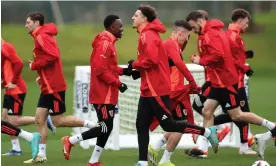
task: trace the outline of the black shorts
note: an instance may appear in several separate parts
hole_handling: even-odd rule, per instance
[[[113,121],[115,114],[115,105],[109,104],[93,104],[94,107],[97,113],[98,120],[99,122],[103,121],[107,122],[111,121],[109,122]]]
[[[50,115],[52,116],[56,115],[60,115],[66,112],[65,97],[65,91],[60,91],[62,92],[57,92],[50,94],[42,94],[41,92],[37,107],[46,108],[48,109]]]
[[[199,96],[196,96],[194,102],[195,102],[197,106],[203,106],[204,102],[207,100],[207,96],[209,95],[211,88],[211,83],[208,81],[206,82],[202,85],[202,89],[200,94],[196,94]]]
[[[25,94],[9,95],[4,95],[3,108],[7,109],[8,111],[8,115],[12,115],[21,116],[23,112],[23,107],[24,101],[26,94],[24,93]]]
[[[226,88],[217,88],[211,87],[210,93],[209,94],[207,98],[209,99],[213,99],[217,101],[218,101],[221,106],[223,111],[227,111],[238,107],[240,106],[240,102],[238,92],[238,84],[234,84],[236,85],[233,85],[233,89],[235,92],[232,91]]]
[[[244,112],[250,112],[248,101],[248,99],[245,88],[243,87],[244,88],[239,88],[238,95],[239,95],[240,103],[241,110]]]
[[[184,105],[185,104],[183,104],[179,102],[176,106],[172,111],[172,115],[175,121],[176,120],[187,120],[187,111]]]

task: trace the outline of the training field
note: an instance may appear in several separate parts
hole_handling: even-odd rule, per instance
[[[249,83],[250,89],[250,106],[252,111],[268,119],[276,121],[276,106],[275,102],[276,96],[276,92],[275,88],[276,82],[276,52],[275,48],[276,28],[276,13],[266,13],[268,14],[256,15],[255,19],[256,23],[264,28],[262,32],[255,34],[249,34],[245,35],[245,43],[248,49],[254,50],[255,54],[254,59],[248,61],[255,72]],[[64,71],[68,86],[68,90],[66,94],[67,111],[67,115],[73,114],[73,89],[74,67],[77,65],[88,65],[91,51],[91,41],[97,32],[101,31],[102,26],[80,25],[72,25],[66,25],[64,29],[60,30],[57,40],[58,40],[64,65]],[[23,71],[23,77],[26,81],[29,90],[26,98],[24,110],[24,115],[34,115],[35,110],[40,91],[35,82],[36,73],[28,71],[28,59],[32,59],[33,40],[26,32],[24,28],[24,24],[20,25],[2,25],[2,38],[14,44],[19,54],[23,59],[25,63]],[[228,148],[221,148],[218,154],[214,155],[211,149],[209,151],[209,158],[205,160],[200,160],[191,158],[185,155],[182,149],[175,152],[172,158],[172,162],[176,165],[197,166],[251,166],[254,161],[259,160],[258,156],[242,156],[238,154],[238,149]],[[49,131],[49,140],[47,144],[47,154],[48,162],[42,165],[49,166],[82,166],[86,165],[92,153],[93,149],[85,150],[78,145],[72,149],[71,157],[71,161],[66,161],[63,156],[60,138],[65,135],[70,135],[71,128],[57,129],[57,133],[54,137]],[[138,149],[130,149],[132,150],[108,151],[104,151],[100,161],[106,166],[132,166],[137,162],[138,156]],[[130,25],[126,25],[124,35],[121,41],[118,41],[117,45],[120,64],[125,64],[128,60],[136,58],[137,36],[136,31],[132,29]],[[23,161],[30,158],[31,153],[27,143],[21,140],[20,144],[23,151],[23,155],[18,157],[9,157],[3,156],[1,162],[2,166],[17,166],[24,165]],[[264,157],[272,166],[276,165],[276,148],[271,140]],[[188,62],[189,56],[196,51],[196,36],[193,36],[184,53],[184,59]],[[7,152],[11,147],[9,138],[5,135],[1,135],[1,152]],[[266,131],[265,128],[253,126],[252,130],[253,134]],[[23,128],[29,131],[36,131],[35,125]],[[168,32],[162,37],[167,38],[172,30],[168,28]]]

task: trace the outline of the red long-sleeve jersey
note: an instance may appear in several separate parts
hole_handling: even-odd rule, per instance
[[[168,38],[168,39],[164,41],[164,46],[168,56],[169,63],[171,70],[170,78],[171,82],[171,91],[170,98],[171,98],[173,102],[172,104],[172,108],[176,107],[176,104],[181,103],[186,103],[185,107],[189,107],[187,105],[190,105],[190,91],[191,87],[196,88],[197,88],[197,85],[192,75],[188,69],[183,61],[182,54],[183,50],[184,50],[187,43],[187,41],[183,46],[179,45],[177,41],[172,38]],[[193,124],[194,124],[193,112],[192,111],[191,106],[190,107],[191,108],[185,108],[187,111],[187,121]],[[188,80],[189,84],[190,85],[184,85],[184,78]]]
[[[235,65],[238,71],[239,77],[239,88],[241,88],[245,87],[244,82],[244,77],[245,73],[251,68],[249,66],[245,65],[246,59],[246,51],[245,47],[244,42],[241,36],[241,29],[234,24],[230,24],[227,31],[226,30],[226,35],[227,35],[230,42],[230,45],[231,51],[235,61]]]
[[[183,49],[175,40],[171,38],[168,38],[168,39],[164,41],[164,46],[168,56],[169,60],[169,64],[171,68],[170,81],[171,79],[171,91],[176,91],[184,85],[184,78],[187,79],[189,83],[191,83],[195,84],[195,80],[183,61],[182,54]]]
[[[138,40],[138,60],[134,61],[132,65],[134,69],[140,71],[141,77],[141,85],[140,89],[141,93],[141,96],[145,97],[149,97],[169,95],[171,91],[169,75],[170,75],[170,70],[168,62],[168,57],[165,50],[162,40],[159,33],[164,33],[166,30],[164,25],[157,19],[147,24],[145,28],[141,31]]]
[[[211,87],[212,86],[214,87],[227,88],[232,91],[236,92],[233,87],[233,85],[238,83],[238,75],[237,71],[235,67],[234,59],[232,55],[228,39],[225,32],[221,29],[225,26],[221,21],[217,20],[211,20],[207,21],[201,32],[204,36],[200,48],[201,53],[201,58],[199,64],[203,66],[207,67],[208,76],[210,76]],[[210,73],[208,68],[211,68]]]
[[[40,84],[41,92],[44,94],[49,94],[62,91],[65,91],[67,88],[62,69],[62,64],[60,56],[60,53],[57,42],[55,38],[58,32],[56,25],[52,23],[48,23],[50,24],[45,24],[41,26],[40,26],[33,31],[32,35],[34,38],[34,47],[33,52],[34,60],[31,66],[31,70],[36,70],[40,78]]]
[[[5,41],[2,38],[1,43],[1,79],[2,85],[1,83],[2,88],[5,88],[6,85],[11,82],[11,83],[16,85],[16,87],[12,89],[6,89],[4,94],[9,95],[22,94],[27,92],[27,88],[25,82],[21,76],[21,74],[23,67],[23,61],[18,57],[14,47],[9,43]]]
[[[118,89],[121,83],[119,79],[119,75],[122,75],[123,69],[118,66],[117,58],[117,54],[115,46],[114,46],[116,39],[111,33],[107,31],[103,31],[96,36],[92,43],[93,51],[91,55],[90,62],[91,71],[90,78],[90,85],[89,102],[92,104],[111,104],[115,105],[117,103],[118,99],[119,90]]]

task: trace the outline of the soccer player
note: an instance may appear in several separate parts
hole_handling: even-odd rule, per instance
[[[243,112],[250,112],[248,101],[246,93],[244,79],[244,75],[250,76],[254,73],[253,71],[249,66],[245,65],[246,59],[251,57],[252,59],[253,55],[253,51],[250,50],[246,52],[244,42],[241,35],[248,28],[248,24],[251,17],[247,11],[243,9],[237,9],[233,11],[232,16],[232,22],[229,26],[227,32],[226,30],[226,34],[228,37],[232,54],[235,60],[235,65],[238,71],[239,79],[238,88],[238,92],[240,103],[240,107]],[[241,143],[239,151],[240,154],[253,155],[257,153],[248,147],[249,142],[248,137],[249,129],[249,124],[247,123],[239,123],[238,128],[239,126]],[[250,138],[253,138],[252,134]]]
[[[192,133],[203,135],[208,138],[213,146],[215,154],[217,151],[218,142],[215,127],[205,128],[187,123],[184,121],[174,121],[170,109],[170,100],[169,96],[171,92],[171,85],[169,77],[170,75],[170,68],[168,62],[168,57],[159,33],[164,33],[166,30],[164,26],[156,17],[155,9],[147,5],[140,5],[138,8],[133,17],[133,27],[136,28],[139,34],[138,45],[138,60],[130,60],[128,63],[129,70],[135,69],[141,73],[141,85],[140,90],[141,92],[138,107],[136,126],[138,136],[139,154],[139,160],[136,166],[143,166],[148,165],[147,157],[148,155],[149,133],[150,124],[152,123],[153,119],[157,119],[164,131],[169,132]]]
[[[12,44],[5,41],[1,38],[1,87],[6,89],[5,90],[2,113],[2,120],[6,121],[10,123],[14,126],[23,126],[28,125],[35,124],[35,117],[27,116],[22,116],[23,112],[23,106],[26,93],[27,89],[25,82],[21,76],[23,66],[23,62],[18,56]],[[12,149],[8,152],[1,155],[6,156],[14,156],[23,155],[20,147],[19,141],[17,137],[11,137]],[[50,121],[50,116],[47,120],[49,125]],[[54,128],[50,125],[50,128],[53,132]]]
[[[273,129],[265,133],[259,134],[257,134],[253,137],[255,138],[257,147],[258,153],[262,160],[264,160],[264,154],[267,144],[270,139],[274,138],[274,142],[276,147],[276,128]]]
[[[121,19],[116,15],[109,15],[105,18],[104,23],[105,31],[99,33],[94,39],[92,45],[93,49],[90,60],[91,73],[90,76],[90,82],[89,103],[93,105],[97,112],[98,119],[98,123],[102,124],[103,127],[100,126],[89,130],[80,134],[71,137],[67,136],[62,138],[63,146],[64,151],[63,151],[65,159],[69,160],[70,156],[71,148],[77,143],[83,140],[86,140],[97,137],[97,141],[92,155],[89,161],[88,166],[103,166],[99,161],[102,152],[107,142],[111,132],[113,128],[113,122],[115,114],[115,106],[118,101],[118,95],[119,91],[123,93],[127,89],[127,85],[123,83],[119,80],[119,75],[124,75],[122,74],[130,75],[127,68],[124,69],[118,66],[117,57],[117,52],[115,46],[115,42],[122,37],[123,31],[123,25]]]
[[[1,133],[3,133],[12,136],[20,137],[29,142],[29,143],[31,147],[32,153],[32,157],[34,160],[37,154],[38,154],[39,150],[40,134],[38,133],[30,133],[22,129],[18,128],[10,123],[2,120],[1,123]]]
[[[200,51],[201,56],[195,55],[191,57],[192,62],[209,68],[211,72],[206,71],[210,74],[211,87],[210,91],[204,104],[203,112],[204,122],[204,126],[207,127],[213,125],[214,121],[214,112],[218,105],[221,105],[222,109],[228,113],[233,121],[240,121],[263,126],[270,130],[274,129],[276,127],[274,123],[260,117],[253,113],[249,112],[242,112],[239,105],[240,104],[238,94],[238,81],[239,83],[238,73],[235,66],[234,58],[232,54],[228,38],[226,34],[222,29],[225,25],[220,21],[215,19],[208,21],[206,21],[201,13],[196,11],[189,14],[186,19],[193,27],[195,33],[204,35],[201,45],[198,46]]]
[[[39,145],[39,152],[35,160],[31,159],[24,162],[25,163],[35,163],[39,162],[41,163],[47,161],[46,154],[47,130],[45,121],[48,115],[50,114],[53,124],[57,127],[86,127],[91,128],[96,126],[97,124],[93,122],[89,121],[84,121],[75,116],[63,116],[66,111],[65,98],[65,92],[67,88],[62,69],[62,64],[60,56],[60,53],[57,42],[55,38],[58,32],[57,27],[52,23],[44,24],[44,15],[38,12],[33,12],[28,14],[25,27],[27,28],[28,32],[34,39],[34,44],[33,55],[34,61],[30,61],[29,66],[32,71],[37,71],[39,76],[37,80],[41,90],[41,92],[36,111],[36,115],[35,118],[39,133],[41,134],[41,142]]]
[[[254,73],[249,67],[245,65],[245,60],[247,56],[248,58],[253,57],[249,55],[253,51],[245,51],[240,33],[244,32],[248,25],[249,14],[245,11],[241,10],[233,11],[232,18],[233,23],[229,27],[226,33],[230,41],[230,45],[232,54],[236,60],[235,63],[238,71],[239,77],[239,89],[238,93],[240,100],[240,107],[243,112],[249,112],[249,108],[244,84],[244,74],[250,76]],[[240,130],[240,136],[241,144],[239,150],[240,154],[250,155],[254,155],[257,153],[248,146],[252,146],[254,142],[253,136],[248,136],[248,133],[250,133],[248,123],[240,122],[234,122]],[[196,157],[205,158],[208,150],[208,143],[204,143],[204,138],[199,137],[197,141],[199,148],[190,151],[186,151],[188,154]],[[193,108],[202,115],[203,104],[206,100],[208,92],[206,87],[207,83],[209,88],[210,82],[206,82],[203,86],[203,93],[196,97],[193,104]],[[215,117],[214,120],[214,124],[217,125],[225,123],[232,122],[231,117],[227,114],[223,114]],[[230,131],[229,128],[225,128],[218,134],[220,142],[227,134]],[[202,156],[198,150],[205,152]],[[238,27],[242,30],[237,31]],[[206,17],[203,18],[207,21]],[[247,26],[243,25],[247,23]]]
[[[197,93],[201,90],[197,85],[192,75],[188,69],[183,61],[182,53],[188,41],[192,28],[188,22],[183,20],[179,20],[174,23],[172,35],[168,39],[164,41],[164,46],[168,56],[169,60],[169,64],[171,68],[170,81],[171,79],[171,92],[170,98],[172,101],[172,113],[174,120],[187,120],[189,123],[194,124],[194,120],[192,107],[190,101],[190,93]],[[161,166],[174,166],[170,160],[171,155],[181,139],[183,133],[173,133],[167,132],[156,142],[149,146],[149,159],[151,159],[153,163],[156,163],[157,156],[160,149],[163,145],[167,143],[167,145],[162,158],[158,165]],[[189,85],[184,85],[184,78],[188,79]]]

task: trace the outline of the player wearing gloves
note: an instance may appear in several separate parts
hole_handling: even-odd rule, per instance
[[[197,85],[192,75],[188,69],[183,61],[182,53],[184,50],[189,38],[192,28],[188,22],[183,20],[179,20],[174,23],[173,28],[173,32],[170,38],[164,41],[164,46],[167,53],[169,59],[169,63],[171,70],[170,78],[171,82],[171,93],[170,98],[172,102],[171,109],[174,120],[187,120],[189,123],[194,124],[194,120],[192,107],[190,101],[190,94],[199,93],[200,89]],[[172,154],[182,137],[182,133],[176,133],[166,132],[158,141],[150,145],[149,146],[149,158],[153,163],[157,163],[156,158],[157,160],[158,153],[162,146],[167,142],[167,145],[162,158],[158,165],[159,166],[175,166],[171,163],[170,158]],[[184,78],[188,80],[189,84],[184,86]]]
[[[122,37],[123,31],[123,25],[121,20],[118,16],[114,15],[109,15],[105,18],[104,23],[105,31],[99,33],[95,38],[92,44],[93,50],[90,59],[90,65],[91,69],[90,82],[89,103],[93,105],[97,112],[98,122],[101,126],[93,128],[87,131],[77,135],[71,137],[67,136],[62,138],[65,159],[69,160],[71,149],[75,144],[83,140],[87,140],[93,138],[97,138],[97,142],[92,155],[89,161],[88,166],[101,166],[103,165],[99,162],[99,158],[108,140],[110,134],[113,128],[113,122],[115,114],[115,106],[118,100],[119,91],[122,93],[127,90],[127,85],[119,81],[119,75],[131,75],[127,68],[124,69],[118,66],[117,57],[117,52],[114,44],[118,39]]]
[[[209,72],[211,79],[211,88],[206,101],[204,104],[203,112],[204,122],[204,126],[210,126],[214,124],[214,118],[213,114],[218,105],[221,105],[223,110],[228,112],[230,116],[233,121],[238,121],[250,123],[263,126],[270,130],[274,129],[276,127],[274,123],[260,117],[253,113],[249,112],[242,112],[239,105],[240,103],[238,95],[238,86],[239,80],[238,73],[235,66],[234,58],[232,55],[228,38],[226,34],[222,29],[224,25],[221,21],[213,19],[213,20],[206,21],[203,16],[200,12],[191,12],[186,19],[193,27],[195,33],[204,35],[201,45],[199,45],[199,48],[201,56],[192,56],[191,58],[194,63],[207,67],[212,72]]]
[[[232,14],[232,24],[230,24],[226,33],[229,40],[231,51],[235,61],[235,65],[238,71],[239,77],[239,88],[238,93],[240,101],[240,107],[243,112],[249,112],[248,102],[245,90],[244,75],[247,74],[247,76],[252,76],[253,72],[249,66],[245,65],[245,60],[248,58],[253,58],[253,51],[245,51],[245,47],[241,35],[247,28],[250,17],[248,12],[242,9],[236,9]],[[254,143],[254,138],[249,130],[249,126],[248,123],[240,122],[233,122],[239,127],[241,144],[239,150],[239,154],[253,155],[257,153],[250,148]],[[207,157],[206,153],[208,149],[208,145],[203,143],[205,139],[200,138],[197,141],[199,148],[189,151],[185,151],[190,155],[197,157]],[[205,102],[206,98],[206,93],[203,93],[205,96],[201,96],[197,98],[193,104],[194,109],[199,113],[202,114],[203,103]],[[222,114],[214,117],[214,124],[218,125],[230,122],[232,122],[231,117],[227,114]],[[218,134],[220,142],[227,134],[230,130],[229,127],[224,129]],[[200,150],[206,154],[199,155],[197,154],[202,154],[196,150]]]
[[[149,133],[150,125],[154,123],[157,119],[163,129],[168,132],[193,133],[203,135],[208,138],[213,146],[215,154],[217,151],[218,142],[216,132],[216,128],[212,127],[208,128],[204,128],[187,123],[184,121],[175,121],[172,116],[170,109],[170,101],[171,85],[169,77],[170,75],[170,68],[168,62],[168,57],[159,33],[164,33],[166,30],[164,26],[156,17],[155,9],[147,5],[141,5],[137,10],[132,18],[133,20],[133,25],[139,34],[138,45],[138,60],[134,61],[134,60],[129,61],[129,70],[135,69],[139,71],[141,75],[140,100],[139,98],[136,126],[138,136],[139,154],[139,159],[137,166],[148,166],[148,155]]]

